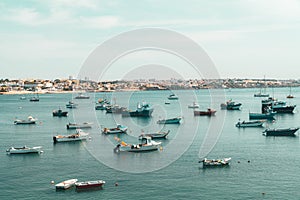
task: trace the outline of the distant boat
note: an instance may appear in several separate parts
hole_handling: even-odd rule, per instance
[[[215,115],[216,112],[218,111],[214,110],[213,110],[209,108],[208,107],[207,111],[196,111],[195,109],[194,114],[194,116],[204,116],[207,115],[205,116],[210,116]]]
[[[35,124],[37,120],[38,119],[33,118],[32,116],[28,116],[28,118],[24,120],[22,120],[16,119],[14,122],[15,125],[22,125],[31,124]]]
[[[180,98],[174,94],[172,94],[168,96],[168,99],[171,100],[178,100]]]
[[[230,163],[231,158],[215,159],[209,159],[205,158],[204,160],[198,162],[201,163],[201,162],[203,163],[203,167],[213,167],[228,166]]]
[[[68,135],[64,136],[65,135],[59,135],[53,136],[53,141],[54,143],[61,142],[65,142],[80,141],[88,139],[89,134],[84,132],[80,129],[77,129],[75,134]]]
[[[285,98],[294,98],[294,97],[291,93],[291,86],[290,88],[290,92],[288,96]]]
[[[55,185],[56,189],[68,189],[75,185],[75,183],[79,180],[77,179],[70,179],[59,183]]]
[[[116,105],[107,105],[105,109],[106,109],[106,113],[123,114],[122,113],[122,112],[128,110],[124,107],[119,107],[121,106],[114,104]]]
[[[11,147],[5,151],[9,154],[24,154],[37,153],[41,153],[42,146],[41,148],[41,146],[33,147],[29,147],[26,146],[22,147]]]
[[[295,109],[296,105],[286,105],[286,102],[282,101],[279,101],[271,97],[267,98],[269,99],[263,100],[262,101],[262,113],[268,112],[266,111],[271,108],[271,110],[272,110],[277,113],[293,113],[294,109]]]
[[[188,105],[188,108],[199,108],[200,107],[199,104],[198,104],[195,102],[194,101],[192,105]]]
[[[69,123],[65,126],[67,126],[67,129],[79,129],[88,128],[92,128],[92,123],[86,122],[85,122],[81,124],[71,123]]]
[[[144,137],[150,137],[152,139],[166,139],[168,135],[170,132],[170,130],[166,131],[168,132],[164,132],[150,133],[144,134],[144,133],[139,136],[139,139],[142,139]]]
[[[263,133],[267,136],[295,136],[295,132],[296,132],[300,129],[298,128],[287,128],[285,129],[266,129]]]
[[[77,182],[75,183],[76,189],[88,189],[102,187],[105,183],[106,182],[102,180],[99,180],[95,181],[91,181]]]
[[[252,119],[266,119],[273,120],[275,119],[274,116],[276,113],[274,112],[269,112],[267,113],[249,113],[249,117],[250,121]]]
[[[164,103],[167,104],[167,105],[171,103],[167,101]]]
[[[26,97],[25,96],[21,96],[20,99],[21,100],[26,100]]]
[[[74,98],[76,99],[89,99],[90,97],[81,93],[79,93],[79,95]]]
[[[153,141],[150,137],[143,137],[140,144],[128,144],[124,142],[123,141],[116,146],[114,150],[116,153],[121,152],[138,152],[153,151],[158,150],[161,144],[161,142],[157,142]]]
[[[107,134],[113,134],[126,133],[128,128],[129,127],[125,126],[118,124],[117,127],[113,128],[103,128],[102,133]]]
[[[66,108],[72,108],[70,109],[74,108],[77,108],[78,104],[75,103],[71,101],[70,100],[68,104],[66,104]]]
[[[150,104],[143,102],[142,104],[138,103],[137,108],[137,110],[136,111],[132,111],[128,110],[127,109],[122,111],[122,116],[124,117],[128,116],[133,117],[151,117],[152,113],[154,109],[150,106]]]
[[[69,114],[68,113],[67,111],[63,111],[59,108],[58,110],[54,110],[53,112],[53,116],[61,117],[65,117]]]
[[[265,121],[261,120],[257,120],[255,121],[250,121],[246,122],[246,121],[241,122],[239,121],[236,125],[236,127],[240,128],[253,127],[262,127]]]
[[[36,97],[31,97],[30,100],[32,102],[38,102],[39,101],[39,97],[38,96]]]
[[[222,103],[221,105],[221,109],[234,110],[240,110],[240,108],[242,104],[240,103],[235,103],[234,101],[230,100],[229,99],[226,103]]]
[[[158,120],[157,123],[160,124],[179,124],[182,119],[182,117],[175,117],[177,118],[173,118]]]
[[[254,97],[269,97],[269,94],[266,93],[266,87],[265,80],[265,76],[264,79],[264,90],[263,92],[261,87],[260,90],[260,92],[256,94],[254,94]]]

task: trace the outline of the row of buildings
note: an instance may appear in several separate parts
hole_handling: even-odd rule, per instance
[[[139,90],[163,90],[194,89],[217,89],[222,88],[226,89],[231,88],[250,88],[273,87],[296,87],[300,86],[300,80],[295,80],[255,79],[203,79],[199,80],[195,79],[185,80],[178,79],[162,80],[151,79],[127,80],[105,81],[97,81],[70,79],[66,79],[44,80],[40,79],[24,80],[18,80],[0,79],[0,90],[1,94],[23,92],[41,92],[39,93],[48,92],[66,92],[79,91],[102,92],[118,91]]]

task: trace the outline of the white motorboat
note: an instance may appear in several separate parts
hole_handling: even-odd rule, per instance
[[[138,152],[153,151],[158,150],[161,144],[161,142],[157,142],[152,140],[151,137],[146,137],[141,138],[141,143],[139,144],[128,144],[123,141],[117,145],[115,149],[114,149],[116,153],[121,152]]]
[[[215,167],[224,166],[228,166],[230,163],[231,158],[215,159],[209,159],[205,158],[204,160],[198,162],[203,162],[203,167]]]
[[[70,109],[74,108],[77,108],[78,104],[75,103],[71,101],[70,100],[68,104],[66,104],[66,108],[72,108]]]
[[[81,93],[79,95],[74,98],[76,99],[89,99],[90,97]]]
[[[41,153],[42,151],[41,152],[42,147],[41,146],[33,147],[29,147],[26,146],[22,147],[11,147],[5,151],[9,154],[22,154],[37,153]]]
[[[73,186],[75,185],[75,183],[79,180],[77,179],[70,179],[65,181],[64,181],[57,184],[55,186],[56,189],[68,189]]]
[[[35,124],[37,120],[38,119],[36,119],[31,116],[30,115],[27,119],[23,120],[16,119],[14,122],[15,125],[19,125],[30,124]]]
[[[76,141],[80,141],[88,139],[89,133],[86,133],[81,130],[82,129],[77,129],[75,134],[67,135],[59,135],[53,136],[53,141],[54,143],[59,142],[67,142]]]

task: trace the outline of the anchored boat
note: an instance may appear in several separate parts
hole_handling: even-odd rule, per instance
[[[41,146],[33,147],[29,147],[26,146],[22,147],[11,147],[5,151],[9,154],[24,154],[37,153],[41,153],[42,146],[41,148]]]
[[[152,140],[151,137],[146,137],[141,138],[141,143],[137,144],[128,144],[124,142],[123,141],[116,146],[114,150],[116,153],[121,152],[138,152],[153,151],[158,150],[161,144],[161,142],[157,142]]]
[[[128,128],[129,127],[122,125],[118,124],[117,127],[113,128],[103,128],[102,133],[107,134],[111,134],[126,133]]]
[[[300,129],[298,128],[287,128],[283,129],[267,129],[263,132],[265,135],[266,136],[295,136],[295,132],[296,132]]]
[[[204,160],[198,162],[201,163],[201,162],[203,163],[203,167],[213,167],[228,166],[230,163],[231,158],[215,159],[209,159],[205,158]]]
[[[182,117],[178,117],[174,118],[166,119],[158,120],[157,123],[160,124],[179,124],[182,119]]]
[[[75,134],[67,135],[63,136],[65,135],[59,135],[53,136],[53,141],[54,143],[61,142],[67,142],[76,141],[80,141],[88,139],[89,133],[86,133],[81,130],[82,129],[77,129]]]

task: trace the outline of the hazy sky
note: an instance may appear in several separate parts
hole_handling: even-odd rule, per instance
[[[50,79],[67,77],[71,75],[76,77],[83,63],[90,53],[100,44],[118,34],[138,28],[155,27],[173,30],[189,37],[200,45],[207,53],[215,64],[221,78],[263,78],[264,74],[268,78],[298,79],[300,74],[300,1],[294,0],[225,0],[166,1],[156,0],[130,1],[119,1],[109,0],[105,1],[87,0],[31,0],[25,1],[12,0],[0,2],[0,64],[1,72],[0,78],[45,78]],[[138,62],[140,66],[151,65],[152,55],[154,64],[170,67],[179,62],[175,58],[173,64],[167,57],[168,63],[159,63],[157,59],[165,55],[153,55],[149,54],[147,63]],[[119,63],[119,65],[137,66],[132,58],[140,58],[138,53],[130,58],[124,58],[124,63]],[[118,79],[125,76],[114,73],[107,74],[106,79]],[[181,73],[177,65],[178,71],[173,74]],[[196,76],[189,78],[202,78]],[[168,73],[165,78],[169,78]],[[118,68],[117,63],[114,67]]]

